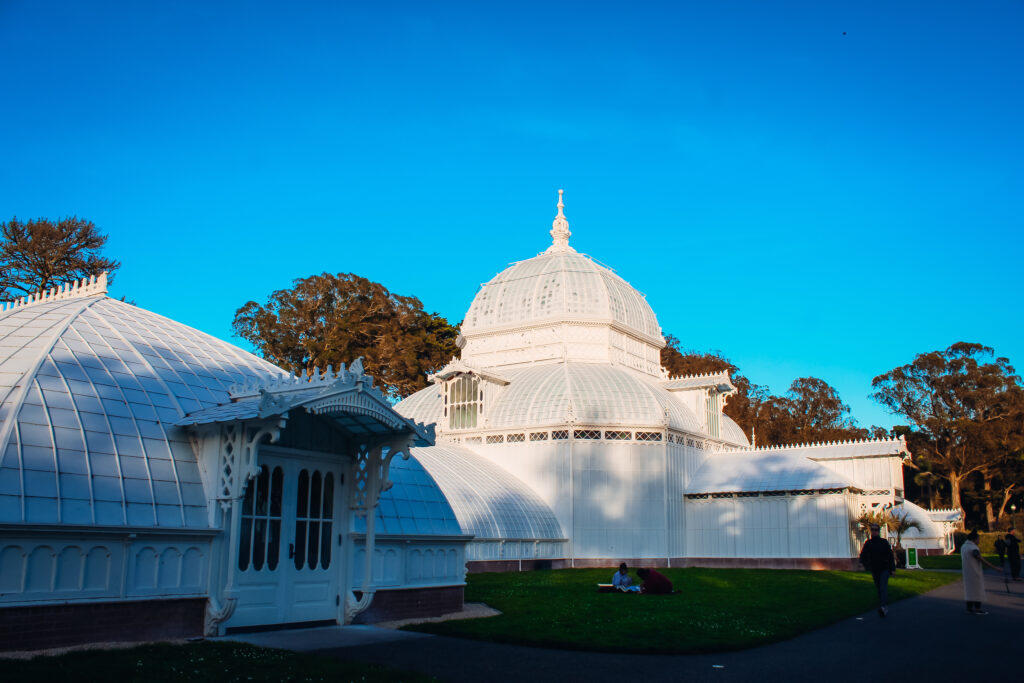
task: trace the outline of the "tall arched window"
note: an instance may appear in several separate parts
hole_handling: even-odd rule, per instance
[[[477,427],[478,421],[478,414],[482,412],[483,400],[483,394],[476,377],[469,375],[460,375],[448,383],[445,395],[445,410],[448,420],[450,429],[469,429]]]

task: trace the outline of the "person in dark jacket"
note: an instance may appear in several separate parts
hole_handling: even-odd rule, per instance
[[[1012,580],[1017,581],[1021,581],[1021,565],[1020,540],[1016,537],[1014,528],[1010,528],[1004,539],[1008,563]]]
[[[876,524],[870,524],[871,536],[864,545],[860,554],[860,561],[864,568],[871,572],[877,592],[879,601],[878,613],[881,618],[888,615],[888,580],[895,571],[895,560],[893,551],[888,541],[880,536],[880,527]]]
[[[648,594],[670,594],[673,590],[673,586],[670,580],[660,573],[653,569],[639,568],[636,573],[643,581],[641,588],[642,592]]]

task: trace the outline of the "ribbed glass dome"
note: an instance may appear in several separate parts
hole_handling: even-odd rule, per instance
[[[621,368],[602,364],[565,363],[560,366],[540,366],[529,368],[515,374],[509,384],[495,402],[488,418],[488,428],[505,428],[564,424],[570,419],[579,424],[607,425],[663,426],[667,420],[670,427],[692,433],[701,433],[699,422],[690,410],[657,384]]]
[[[567,247],[562,250],[545,252],[535,257],[512,265],[483,286],[467,312],[461,334],[469,336],[498,328],[526,325],[556,320],[615,321],[648,337],[661,338],[661,331],[654,312],[642,294],[615,273],[586,256]]]
[[[207,527],[207,503],[197,462],[184,430],[173,425],[187,413],[228,402],[230,385],[283,374],[280,369],[234,346],[146,310],[102,295],[35,303],[0,313],[0,516],[0,522],[52,523],[176,527]]]
[[[740,426],[728,416],[723,413],[719,417],[721,429],[721,438],[725,441],[748,447],[750,444],[749,440]]]
[[[583,363],[565,363],[532,367],[506,372],[510,381],[488,410],[485,429],[501,429],[565,424],[570,421],[582,424],[615,426],[620,425],[662,427],[668,417],[668,427],[696,434],[702,433],[699,422],[690,409],[656,382],[615,366]],[[441,392],[438,385],[431,385],[397,404],[395,408],[402,416],[426,423],[440,422],[443,408]],[[746,440],[736,426],[736,432],[723,433],[722,437],[745,445]]]
[[[437,535],[458,535],[463,533],[449,503],[433,478],[415,456],[404,459],[397,457],[390,463],[389,476],[392,486],[381,494],[376,512],[375,532],[380,534]],[[354,522],[354,530],[358,533],[366,533],[366,517],[357,517]],[[413,449],[414,454],[423,449]]]
[[[506,470],[465,448],[450,444],[443,444],[431,447],[414,448],[411,455],[420,462],[440,488],[455,514],[463,533],[472,534],[479,540],[490,539],[551,540],[565,538],[553,511],[529,487]]]

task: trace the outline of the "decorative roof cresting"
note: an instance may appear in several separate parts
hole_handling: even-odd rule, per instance
[[[563,212],[564,205],[563,200],[563,196],[564,190],[558,189],[559,199],[557,206],[558,212],[552,224],[552,229],[550,232],[553,241],[551,246],[546,250],[547,252],[566,251],[574,251],[569,245],[569,239],[571,235],[568,222]]]
[[[93,276],[59,286],[45,291],[34,293],[11,302],[0,303],[0,311],[7,311],[34,304],[67,299],[106,294],[107,288],[108,272],[104,271],[98,276]]]

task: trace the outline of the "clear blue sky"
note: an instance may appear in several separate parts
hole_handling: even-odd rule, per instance
[[[547,247],[557,188],[564,188],[574,247],[613,267],[647,296],[664,328],[688,348],[723,351],[753,380],[782,393],[796,376],[817,375],[837,387],[863,425],[893,423],[868,397],[871,377],[956,341],[978,341],[1024,366],[1020,295],[1024,178],[1024,2],[911,2],[475,3],[362,3],[54,2],[0,0],[0,220],[78,214],[109,233],[108,254],[124,262],[111,293],[228,340],[235,308],[314,272],[356,272],[459,322],[478,288],[511,261],[529,258]]]

